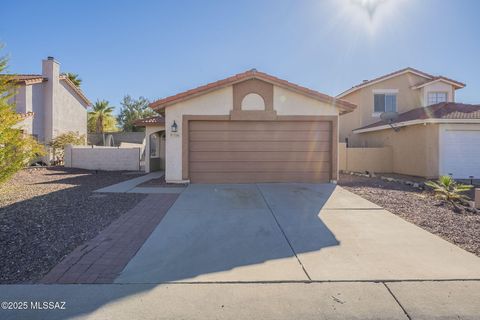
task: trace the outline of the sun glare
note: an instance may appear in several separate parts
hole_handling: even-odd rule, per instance
[[[340,14],[351,26],[357,30],[360,28],[366,29],[369,33],[373,34],[381,28],[388,27],[392,24],[400,4],[409,0],[342,0],[336,2],[339,7],[338,9]]]

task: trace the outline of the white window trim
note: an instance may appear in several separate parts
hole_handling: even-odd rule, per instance
[[[399,90],[397,89],[373,89],[372,91],[373,95],[378,94],[394,94],[397,96],[396,98],[398,99],[398,94]],[[372,114],[372,117],[380,118],[380,115],[384,112],[375,112],[375,110]],[[398,100],[396,105],[398,111]],[[374,105],[373,108],[375,107]]]
[[[446,98],[447,99],[443,102],[448,102],[449,100],[449,92],[447,91],[427,91],[426,100],[426,106],[429,106],[440,102],[434,102],[436,103],[429,104],[429,95],[432,94],[437,94],[441,93],[445,94]]]

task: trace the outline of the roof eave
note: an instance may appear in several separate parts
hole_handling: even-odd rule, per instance
[[[160,112],[167,107],[208,93],[234,85],[241,82],[253,79],[258,79],[269,83],[306,96],[319,101],[335,105],[337,107],[342,111],[341,114],[352,112],[357,106],[349,102],[325,95],[324,97],[320,97],[321,93],[296,85],[288,83],[281,83],[286,80],[277,81],[270,79],[270,77],[262,76],[262,73],[254,71],[250,74],[244,75],[230,81],[228,81],[221,85],[210,88],[207,88],[196,93],[191,94],[187,94],[183,97],[162,103],[158,100],[149,104],[149,107],[158,112]],[[212,84],[207,84],[206,87]]]
[[[443,124],[441,123],[448,124],[446,123],[459,124],[480,123],[480,119],[448,119],[431,118],[427,119],[419,119],[406,121],[392,124],[396,128],[422,124]],[[379,125],[379,126],[362,129],[363,128],[352,130],[353,133],[358,134],[379,131],[393,128],[387,124],[385,125]]]

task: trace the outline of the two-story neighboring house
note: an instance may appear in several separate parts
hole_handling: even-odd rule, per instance
[[[24,120],[20,124],[20,128],[27,134],[35,136],[39,142],[47,144],[54,138],[59,135],[68,132],[76,132],[81,135],[87,135],[87,108],[91,103],[81,90],[71,81],[65,76],[60,74],[60,65],[53,57],[49,57],[42,61],[42,74],[17,74],[13,78],[17,85],[17,93],[12,99],[16,106],[16,111],[24,116]]]
[[[457,178],[480,177],[480,105],[468,105],[455,102],[455,91],[465,87],[464,83],[441,76],[434,76],[412,68],[406,68],[371,80],[367,80],[336,96],[359,106],[353,112],[340,116],[339,135],[340,142],[346,142],[349,147],[392,147],[393,172],[403,174],[433,178],[441,175],[450,174]],[[386,113],[398,113],[397,117],[389,121],[381,120],[380,115]]]

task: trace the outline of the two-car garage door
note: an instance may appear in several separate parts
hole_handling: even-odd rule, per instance
[[[331,179],[332,139],[332,126],[330,121],[199,121],[189,121],[188,140],[188,169],[190,181],[194,183],[244,183],[267,182],[327,182]]]

